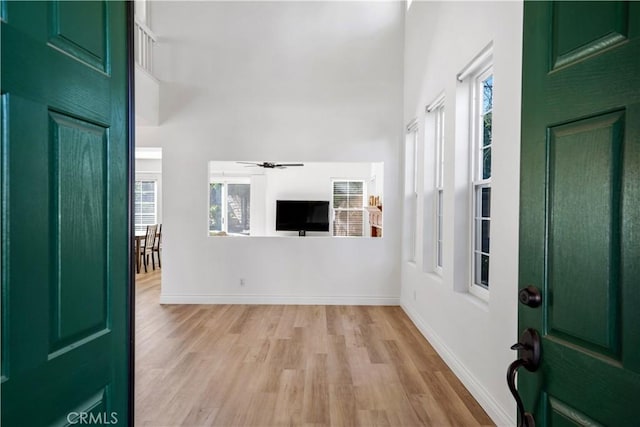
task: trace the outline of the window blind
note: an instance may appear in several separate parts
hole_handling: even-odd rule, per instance
[[[333,182],[333,236],[363,236],[364,228],[364,181],[337,180]]]
[[[136,232],[142,232],[146,231],[146,226],[156,224],[157,222],[157,203],[156,182],[152,180],[137,180],[135,183],[134,223]]]

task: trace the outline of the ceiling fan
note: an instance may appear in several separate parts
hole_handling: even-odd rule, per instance
[[[235,163],[241,164],[245,164],[251,166],[256,166],[265,168],[270,169],[278,168],[279,169],[283,169],[289,167],[304,166],[304,163],[284,163],[262,162],[247,162],[239,161]]]

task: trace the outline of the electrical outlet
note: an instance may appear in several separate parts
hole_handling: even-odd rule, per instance
[[[240,280],[240,286],[245,286],[245,280],[246,279],[242,278]]]

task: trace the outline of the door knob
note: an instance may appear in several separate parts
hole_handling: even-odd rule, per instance
[[[530,307],[535,308],[540,306],[542,302],[542,296],[540,290],[534,286],[530,285],[520,290],[518,295],[520,303],[521,303]]]
[[[535,371],[539,368],[541,353],[540,338],[539,334],[535,329],[527,328],[523,332],[518,343],[514,344],[510,349],[517,350],[519,355],[518,359],[511,363],[507,371],[507,381],[509,389],[516,402],[520,419],[519,427],[535,427],[535,420],[532,414],[525,411],[524,405],[516,387],[515,382],[517,371],[521,366],[531,372]]]

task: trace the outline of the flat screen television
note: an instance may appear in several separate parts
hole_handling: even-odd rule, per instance
[[[276,231],[299,231],[301,236],[307,231],[329,231],[329,201],[286,200],[276,200]]]

